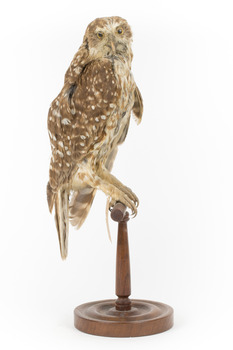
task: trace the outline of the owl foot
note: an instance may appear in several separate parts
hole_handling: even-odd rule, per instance
[[[127,196],[129,201],[130,201],[134,204],[134,208],[137,208],[139,204],[139,201],[136,195],[132,192],[130,188],[126,187],[122,188],[121,186],[120,191],[121,191]],[[115,200],[111,198],[110,202],[109,203],[109,210],[111,211],[117,202],[121,202],[126,205],[122,200]],[[131,206],[130,209],[132,209]]]
[[[116,203],[116,201],[112,199],[110,199],[109,204],[109,211],[113,211],[112,210]]]
[[[131,189],[125,186],[126,187],[120,187],[119,189],[127,195],[131,201],[133,201],[136,207],[137,208],[139,204],[139,200],[137,196],[135,195]],[[112,199],[109,204],[109,209],[112,209],[116,203],[116,201]]]
[[[132,200],[137,208],[139,205],[139,200],[135,193],[128,187],[123,185],[118,188],[127,195],[130,199],[131,200]]]
[[[129,197],[128,197],[126,193],[117,188],[112,185],[108,185],[108,195],[110,195],[111,199],[110,203],[109,204],[109,209],[111,210],[117,202],[121,202],[131,210],[131,214],[134,218],[137,214],[137,206],[133,200]],[[106,193],[105,190],[104,192]]]
[[[137,210],[137,208],[139,204],[139,200],[135,193],[128,187],[124,185],[113,175],[106,169],[102,168],[99,168],[98,173],[99,176],[103,181],[108,183],[113,189],[114,187],[116,192],[118,190],[121,197],[122,198],[117,198],[113,195],[114,196],[110,195],[112,199],[112,202],[110,207],[113,207],[116,201],[120,201],[131,209],[133,215],[136,216]],[[124,197],[126,199],[128,204],[126,204],[123,200]]]

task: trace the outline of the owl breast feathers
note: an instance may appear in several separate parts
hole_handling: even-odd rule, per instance
[[[51,104],[48,115],[48,129],[52,151],[47,189],[47,196],[50,213],[55,206],[55,219],[60,245],[61,256],[64,260],[67,255],[69,220],[76,228],[80,228],[88,213],[94,198],[97,189],[102,190],[110,199],[110,208],[118,200],[131,209],[133,215],[137,214],[138,198],[134,193],[111,174],[111,171],[118,147],[124,140],[127,134],[131,113],[132,111],[138,124],[142,119],[143,106],[141,94],[134,81],[131,71],[132,52],[131,47],[132,33],[127,21],[119,17],[109,17],[107,18],[99,18],[90,23],[86,30],[82,44],[72,61],[66,73],[63,87],[60,93]]]

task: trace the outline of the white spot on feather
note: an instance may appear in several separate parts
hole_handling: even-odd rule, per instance
[[[63,125],[68,125],[72,122],[67,118],[63,118],[61,122]]]
[[[54,109],[52,113],[53,115],[59,118],[61,117],[60,111],[56,109]]]
[[[76,67],[74,70],[76,74],[79,74],[81,71],[81,67]]]
[[[64,157],[64,155],[61,151],[57,150],[56,149],[56,153],[62,158]]]

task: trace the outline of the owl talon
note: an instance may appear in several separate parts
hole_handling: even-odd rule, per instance
[[[129,199],[133,202],[136,207],[136,209],[139,205],[139,200],[135,193],[129,188],[125,186],[121,188],[121,191],[125,193]]]
[[[116,203],[116,201],[112,199],[111,199],[109,203],[109,211],[111,212]]]
[[[130,215],[134,218],[137,214],[137,207],[134,201],[125,194],[125,192],[115,188],[110,195],[111,195],[111,200],[109,204],[109,210],[111,211],[116,203],[119,202],[120,202],[130,209],[131,213]]]
[[[124,204],[131,210],[131,214],[130,214],[133,218],[136,217],[137,213],[137,208],[134,202],[125,195],[124,194],[123,200],[121,197],[120,201]]]

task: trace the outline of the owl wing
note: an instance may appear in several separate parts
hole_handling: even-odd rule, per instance
[[[78,51],[75,55],[65,75],[64,87],[60,93],[51,104],[48,114],[48,130],[52,152],[49,174],[49,181],[47,185],[47,199],[50,212],[52,211],[55,198],[55,194],[60,185],[66,181],[69,177],[73,168],[70,163],[66,163],[62,157],[63,147],[68,151],[68,146],[64,144],[63,139],[62,126],[71,123],[71,118],[67,118],[63,115],[61,106],[67,109],[68,117],[70,116],[71,111],[69,111],[69,101],[77,84],[79,78],[85,66],[88,62],[89,51],[88,50],[87,41],[84,37],[84,40]]]
[[[56,192],[61,185],[67,184],[72,178],[73,173],[77,170],[77,166],[87,154],[93,150],[96,143],[100,142],[104,135],[104,131],[107,121],[117,104],[119,93],[119,88],[113,71],[111,61],[96,60],[89,63],[83,70],[76,81],[72,83],[66,79],[63,89],[51,105],[48,116],[48,127],[52,152],[50,167],[50,177],[49,184],[47,188],[49,208],[52,210],[54,197],[51,192]]]
[[[132,109],[133,115],[135,119],[137,124],[139,124],[141,122],[143,111],[143,101],[142,96],[137,86],[136,85],[134,92],[134,104]]]
[[[83,69],[76,80],[72,81],[69,77],[65,79],[65,83],[61,92],[51,105],[48,117],[48,127],[52,151],[49,181],[47,188],[47,195],[50,212],[55,202],[55,218],[59,239],[61,254],[62,258],[66,258],[67,254],[69,218],[69,185],[79,165],[86,156],[94,149],[96,144],[102,141],[105,134],[104,130],[107,122],[116,107],[120,92],[119,86],[113,70],[112,63],[108,60],[96,60],[87,64]]]
[[[80,77],[79,84],[70,101],[70,105],[75,114],[72,126],[72,152],[73,158],[76,162],[81,160],[90,152],[94,149],[95,145],[101,141],[105,135],[104,131],[108,120],[117,106],[121,91],[113,70],[112,63],[106,59],[92,61],[88,64]]]

